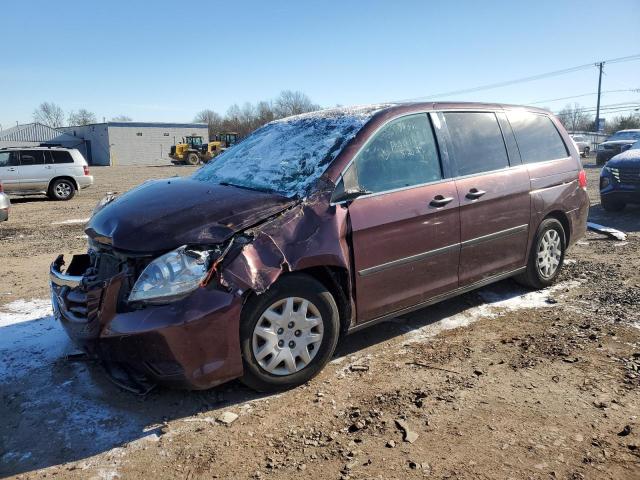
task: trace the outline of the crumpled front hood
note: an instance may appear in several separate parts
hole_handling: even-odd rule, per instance
[[[114,248],[135,252],[157,252],[169,250],[185,244],[214,244],[223,242],[236,233],[292,205],[296,201],[279,195],[208,183],[192,179],[179,177],[147,182],[119,197],[94,215],[89,222],[85,231],[89,237],[103,243],[111,244]]]
[[[606,166],[613,168],[620,168],[627,167],[640,168],[640,149],[630,149],[615,156],[607,162]]]

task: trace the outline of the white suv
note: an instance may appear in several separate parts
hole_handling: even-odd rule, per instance
[[[50,198],[56,200],[70,200],[78,190],[92,186],[94,177],[90,175],[87,162],[78,150],[58,147],[11,147],[0,149],[0,179],[7,194],[21,195],[45,194]]]

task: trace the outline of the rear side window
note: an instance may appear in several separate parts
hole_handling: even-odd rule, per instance
[[[430,121],[426,114],[418,114],[400,118],[391,122],[383,127],[367,144],[355,160],[359,187],[374,193],[433,182],[442,179],[442,174],[438,152]]]
[[[44,151],[22,151],[20,155],[20,164],[25,166],[32,165],[45,165],[45,160]]]
[[[51,153],[53,159],[53,163],[56,164],[73,163],[73,158],[72,158],[70,153],[66,151],[59,151],[53,150],[49,153]]]
[[[509,166],[509,161],[502,133],[495,114],[491,112],[449,112],[444,114],[445,120],[451,139],[453,153],[459,176],[469,175],[501,169]]]
[[[544,115],[536,114],[528,112],[513,112],[507,112],[507,116],[512,126],[523,163],[533,163],[564,158],[568,156],[566,147],[558,131],[550,118]]]

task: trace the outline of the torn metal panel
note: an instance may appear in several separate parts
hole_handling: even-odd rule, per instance
[[[627,239],[627,234],[621,231],[616,229],[591,222],[587,222],[587,226],[589,230],[605,235],[613,239],[623,241]]]
[[[277,279],[284,272],[301,270],[318,266],[339,267],[349,271],[349,250],[346,240],[348,230],[346,209],[329,206],[328,193],[324,192],[311,198],[254,228],[246,231],[246,235],[253,236],[253,241],[245,246],[240,253],[221,273],[221,282],[227,286],[233,285],[243,290],[250,289],[259,294],[267,290]]]

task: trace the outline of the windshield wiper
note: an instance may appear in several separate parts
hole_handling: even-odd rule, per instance
[[[255,191],[265,192],[265,190],[259,189],[257,188],[244,185],[241,185],[229,182],[223,181],[225,182],[219,182],[220,185],[226,186],[230,186],[243,189]]]
[[[237,188],[260,192],[263,193],[276,194],[285,197],[295,199],[299,199],[301,196],[297,194],[292,197],[274,189],[262,188],[253,187],[249,186],[236,184],[231,182],[224,181],[219,183],[219,185],[236,187]]]

